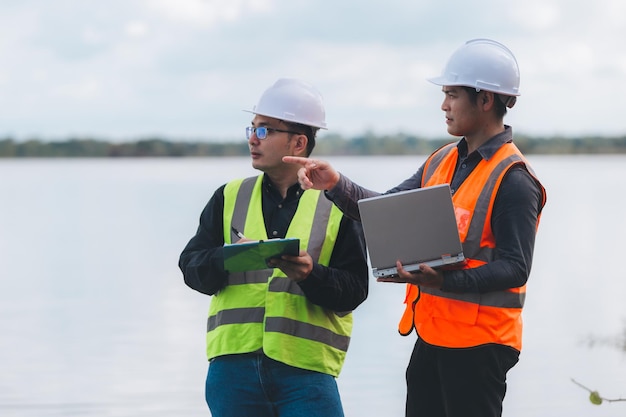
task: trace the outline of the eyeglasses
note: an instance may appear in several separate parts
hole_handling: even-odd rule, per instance
[[[298,132],[285,130],[263,126],[258,127],[248,126],[246,129],[246,138],[249,140],[252,134],[256,132],[256,137],[261,140],[266,139],[269,134],[273,132],[279,132],[295,134],[301,134]]]

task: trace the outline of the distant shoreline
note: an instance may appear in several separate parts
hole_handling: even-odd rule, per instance
[[[63,141],[47,141],[36,139],[24,141],[16,141],[12,139],[0,139],[0,158],[13,158],[34,157],[38,158],[75,157],[119,158],[124,157],[204,157],[227,156],[248,156],[249,152],[246,141],[215,142],[207,141],[182,142],[158,138],[149,138],[125,142],[116,142],[87,138],[71,138]],[[352,155],[386,155],[429,154],[444,144],[459,140],[453,137],[430,139],[405,134],[387,135],[367,134],[348,138],[337,135],[328,135],[318,138],[315,150],[315,155],[347,156]],[[617,137],[597,136],[571,137],[531,137],[518,135],[513,140],[524,154],[626,154],[626,135]]]

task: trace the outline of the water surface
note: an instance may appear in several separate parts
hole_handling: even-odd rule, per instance
[[[186,287],[177,266],[178,254],[195,231],[201,209],[218,186],[235,177],[255,174],[247,158],[151,159],[1,160],[0,169],[0,416],[152,416],[209,416],[203,393],[205,372],[204,335],[209,298]],[[626,397],[626,352],[610,344],[626,329],[626,280],[622,265],[626,229],[624,184],[626,156],[530,156],[530,160],[548,190],[548,203],[540,226],[525,310],[524,347],[519,364],[510,372],[504,417],[625,416],[626,403],[591,405],[584,390],[570,381],[571,377],[609,398]],[[347,416],[402,416],[404,407],[404,372],[415,338],[399,336],[395,327],[402,311],[403,285],[376,283],[372,278],[370,298],[355,313],[355,327],[347,361],[338,380]],[[330,158],[338,169],[367,187],[384,192],[410,175],[423,161],[425,156]],[[601,341],[592,348],[584,341]]]

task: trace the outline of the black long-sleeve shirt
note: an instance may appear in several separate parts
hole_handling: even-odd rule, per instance
[[[343,216],[336,241],[328,267],[314,263],[312,273],[305,279],[298,282],[306,297],[315,304],[334,311],[341,312],[353,310],[365,300],[368,294],[368,284],[369,274],[364,237],[360,223]],[[227,284],[228,272],[223,269],[223,234],[224,186],[217,189],[201,213],[199,226],[195,235],[187,244],[180,256],[179,265],[188,286],[204,294],[213,295]],[[267,176],[264,176],[262,190],[262,207],[266,230],[270,238],[283,238],[296,211],[303,191],[297,183],[288,189],[286,199],[282,198]]]
[[[491,225],[496,243],[496,257],[494,261],[477,268],[445,271],[442,290],[450,292],[486,292],[518,287],[526,284],[531,269],[536,231],[537,219],[542,209],[542,192],[540,187],[532,176],[522,167],[516,165],[505,174],[495,200],[491,220]],[[505,131],[495,136],[469,155],[466,140],[462,139],[458,142],[459,159],[450,186],[453,193],[465,180],[482,159],[489,159],[504,144],[512,141],[512,129],[507,125]],[[327,196],[350,217],[356,220],[360,219],[357,200],[381,194],[363,188],[342,175],[337,185],[331,190],[326,191]],[[385,193],[386,194],[420,187],[424,168],[423,164],[412,176]]]

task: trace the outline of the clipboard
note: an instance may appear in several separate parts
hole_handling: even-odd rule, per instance
[[[224,269],[230,272],[242,272],[256,270],[268,269],[267,262],[269,259],[279,257],[283,255],[298,256],[300,248],[300,240],[297,238],[281,238],[230,244],[223,245],[224,265]]]

